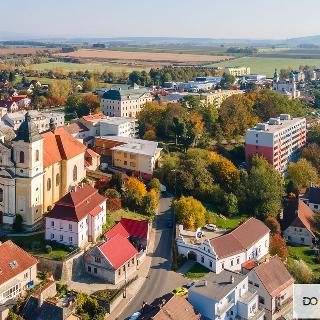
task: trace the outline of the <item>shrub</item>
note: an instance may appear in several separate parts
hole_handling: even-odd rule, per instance
[[[52,251],[52,247],[50,245],[46,245],[45,248],[46,251],[49,255]]]
[[[12,227],[15,232],[22,232],[23,230],[23,219],[21,215],[19,214],[16,215],[13,225],[12,226]]]

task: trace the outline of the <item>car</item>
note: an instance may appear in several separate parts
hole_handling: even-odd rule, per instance
[[[184,287],[179,287],[175,289],[171,292],[174,294],[178,296],[183,296],[187,295],[188,291],[188,289]]]
[[[217,230],[217,226],[214,224],[206,224],[205,227],[207,230],[216,231]]]
[[[141,313],[142,312],[137,311],[139,312],[136,312],[130,316],[129,320],[136,320],[140,317]]]
[[[189,282],[184,286],[187,288],[188,289],[195,285],[196,282],[195,281],[191,281]]]
[[[167,223],[167,227],[170,228],[174,227],[173,226],[173,221],[170,219],[168,219]]]

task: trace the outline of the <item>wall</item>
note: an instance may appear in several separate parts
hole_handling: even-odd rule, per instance
[[[283,232],[285,238],[289,241],[288,242],[295,244],[298,244],[308,246],[312,246],[313,244],[313,238],[310,232],[305,228],[300,228],[296,227],[290,226]],[[304,238],[304,241],[301,239]]]

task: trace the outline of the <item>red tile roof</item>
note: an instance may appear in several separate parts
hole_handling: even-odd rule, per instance
[[[106,118],[106,116],[102,113],[98,113],[96,114],[85,116],[83,116],[82,119],[86,121],[94,121]]]
[[[121,218],[120,222],[105,234],[105,239],[109,239],[118,234],[122,235],[124,237],[128,238],[129,236],[143,239],[147,239],[148,237],[148,232],[149,226],[148,221],[144,220],[142,221],[131,219],[125,218]]]
[[[103,210],[99,207],[106,199],[98,193],[98,190],[88,185],[81,187],[77,187],[75,191],[72,191],[67,194],[58,201],[56,203],[54,207],[45,217],[51,218],[69,221],[79,222],[89,214],[94,216]]]
[[[241,267],[244,269],[248,270],[252,270],[253,269],[255,265],[255,261],[252,259],[251,259],[247,261],[243,263],[242,263]]]
[[[270,295],[274,297],[281,293],[286,288],[294,283],[294,280],[279,257],[278,256],[274,256],[267,261],[259,265],[253,270],[256,274]]]
[[[300,227],[305,228],[314,236],[315,236],[315,215],[308,205],[306,205],[303,201],[299,200],[298,203],[297,215],[295,219],[293,221],[291,225],[297,227],[302,228]]]
[[[44,140],[43,145],[43,162],[45,168],[59,161],[64,160],[68,160],[80,154],[85,152],[86,147],[69,133],[65,129],[61,127],[54,132],[49,131],[42,134]]]
[[[23,99],[29,98],[28,97],[27,95],[18,95],[16,96],[12,96],[11,99],[12,101],[17,102]]]
[[[88,148],[86,151],[86,154],[90,155],[89,156],[94,158],[101,157],[99,154],[92,150],[93,149]]]
[[[117,234],[109,240],[101,245],[99,249],[116,271],[118,269],[129,260],[135,256],[138,252],[135,247],[131,244],[129,240],[119,234]]]
[[[254,218],[250,218],[240,226],[229,233],[216,238],[210,240],[211,245],[216,253],[220,259],[239,253],[244,250],[249,249],[253,244],[259,240],[264,236],[270,232],[269,228],[262,222]]]
[[[32,256],[14,243],[10,240],[0,244],[0,285],[4,284],[4,283],[38,263],[37,259]],[[15,261],[17,263],[11,268],[10,264]]]

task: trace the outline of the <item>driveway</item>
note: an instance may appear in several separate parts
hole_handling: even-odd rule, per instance
[[[151,303],[155,299],[183,284],[187,283],[187,281],[181,274],[171,271],[172,257],[172,245],[173,229],[167,227],[167,221],[169,217],[172,217],[172,196],[167,194],[160,199],[159,209],[159,213],[154,220],[153,227],[155,230],[155,242],[154,251],[152,255],[152,260],[150,269],[147,278],[136,297],[133,298],[129,304],[117,319],[122,320],[126,319],[141,308],[143,302]]]

